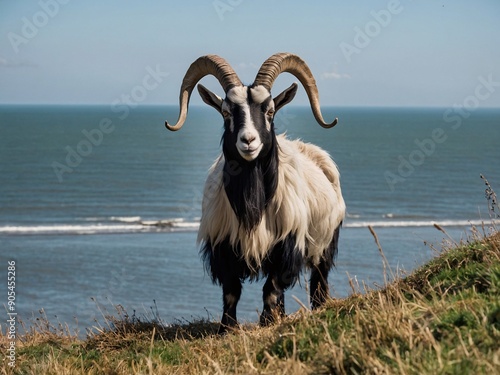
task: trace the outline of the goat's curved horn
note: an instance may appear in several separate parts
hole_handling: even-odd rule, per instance
[[[322,116],[319,103],[319,95],[315,80],[313,75],[306,63],[298,56],[290,53],[289,53],[277,53],[268,58],[262,65],[258,72],[253,85],[261,85],[270,90],[279,74],[286,72],[290,73],[297,77],[305,89],[308,96],[312,111],[317,122],[324,128],[330,128],[336,125],[338,121],[337,117],[332,123],[326,123]]]
[[[199,58],[191,64],[185,75],[181,86],[179,100],[180,110],[178,119],[176,125],[170,125],[166,120],[165,123],[166,128],[172,131],[179,130],[183,125],[187,116],[189,102],[191,93],[198,81],[202,79],[205,76],[210,74],[216,77],[226,93],[231,87],[242,85],[241,81],[226,60],[216,55],[206,55]]]

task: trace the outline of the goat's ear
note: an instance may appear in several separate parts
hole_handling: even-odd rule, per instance
[[[273,99],[274,101],[275,107],[275,111],[277,111],[285,105],[292,101],[297,91],[298,85],[294,82],[291,86],[282,92]]]
[[[209,105],[216,109],[219,113],[222,113],[222,110],[221,110],[223,99],[206,88],[203,85],[199,84],[197,86],[199,94],[204,102]]]

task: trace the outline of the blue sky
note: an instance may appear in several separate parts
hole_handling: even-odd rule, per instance
[[[490,81],[489,87],[480,89],[479,107],[500,107],[500,0],[465,1],[459,0],[316,1],[254,0],[134,1],[93,1],[59,0],[21,1],[0,0],[0,103],[54,103],[111,105],[128,96],[136,104],[176,104],[181,80],[190,63],[203,54],[217,54],[227,59],[244,82],[251,83],[261,63],[273,53],[287,51],[299,54],[309,65],[316,77],[322,104],[330,106],[433,106],[450,107],[476,95],[478,86]],[[277,81],[274,93],[297,80],[285,73]],[[221,95],[220,88],[214,79],[207,77],[202,82]],[[301,89],[295,100],[295,104],[306,104],[306,95]],[[195,104],[202,104],[196,92],[191,101]]]

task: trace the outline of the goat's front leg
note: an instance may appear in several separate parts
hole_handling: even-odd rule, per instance
[[[223,334],[227,332],[227,330],[235,327],[238,325],[236,313],[237,305],[241,295],[242,287],[241,281],[237,278],[229,278],[225,279],[222,286],[223,292],[223,313],[219,329],[218,334]]]
[[[290,235],[285,240],[274,247],[269,257],[263,267],[264,274],[269,275],[263,288],[263,301],[264,305],[262,313],[260,317],[260,324],[263,326],[274,322],[276,318],[285,316],[285,301],[284,292],[296,282],[298,278],[303,264],[303,260],[301,254],[295,250],[296,246],[295,238]]]

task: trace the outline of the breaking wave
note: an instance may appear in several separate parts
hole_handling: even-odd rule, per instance
[[[130,217],[121,217],[99,218],[96,217],[83,219],[84,223],[68,224],[54,224],[32,225],[10,225],[0,226],[0,234],[13,235],[64,234],[102,234],[158,232],[168,232],[197,230],[199,226],[199,222],[187,222],[182,219],[148,220],[143,220],[138,216],[132,216]]]
[[[0,226],[0,235],[23,235],[88,234],[150,233],[165,232],[197,231],[200,223],[199,219],[187,220],[179,218],[156,220],[145,220],[138,216],[132,216],[128,217],[121,217],[99,218],[95,217],[82,219],[82,222],[73,224],[46,224],[38,225],[34,224],[18,225],[6,225]],[[491,221],[475,220],[407,220],[395,219],[390,216],[384,216],[384,220],[362,220],[358,217],[347,218],[343,225],[344,228],[364,228],[369,226],[381,228],[424,227],[431,227],[436,224],[442,227],[465,227],[473,225],[480,226],[484,224],[491,225]],[[497,226],[500,222],[498,221],[493,223]]]

